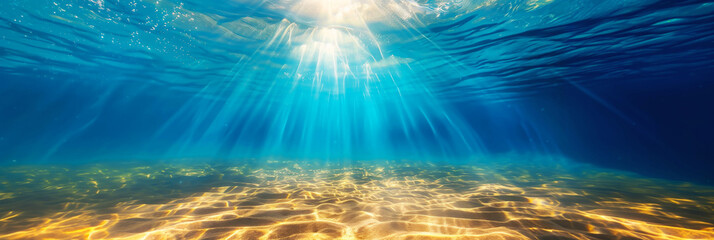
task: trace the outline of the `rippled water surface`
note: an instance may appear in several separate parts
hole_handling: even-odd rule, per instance
[[[0,239],[603,239],[714,239],[714,174],[714,110],[714,1],[705,0],[236,0],[4,0],[0,8]]]
[[[618,121],[611,123],[589,118],[599,128],[615,129],[612,125],[626,125],[628,138],[645,138],[645,143],[634,152],[679,141],[660,128],[687,123],[659,121],[657,114],[682,114],[671,109],[651,114],[647,101],[660,99],[662,93],[693,95],[690,89],[711,90],[711,77],[714,6],[708,1],[576,1],[537,0],[519,1],[364,1],[360,0],[228,1],[47,1],[13,0],[2,4],[2,64],[5,125],[3,139],[10,158],[112,158],[118,154],[153,158],[159,155],[202,157],[289,156],[303,158],[460,157],[511,151],[559,152],[569,140],[548,125],[579,121],[577,107]],[[671,151],[669,158],[681,153],[712,154],[701,147]],[[575,134],[585,133],[589,123],[571,125]],[[540,124],[537,110],[551,118]],[[647,158],[627,153],[613,158]],[[88,145],[101,145],[101,150],[87,152]],[[712,115],[693,116],[705,123]],[[685,106],[703,99],[683,99]],[[690,135],[683,136],[687,142],[698,142]],[[617,138],[616,130],[603,138]]]

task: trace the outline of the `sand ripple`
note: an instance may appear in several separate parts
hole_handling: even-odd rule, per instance
[[[362,166],[358,167],[323,169],[304,169],[299,167],[249,170],[252,181],[233,182],[165,202],[147,204],[136,200],[124,201],[105,209],[86,207],[66,208],[58,212],[35,218],[33,226],[0,234],[1,239],[316,239],[714,239],[714,193],[711,188],[677,184],[676,191],[671,189],[674,185],[653,180],[609,173],[570,175],[559,172],[538,172],[532,168],[489,169],[459,166],[444,167],[406,166],[379,167]],[[0,218],[2,222],[14,221],[11,212]]]

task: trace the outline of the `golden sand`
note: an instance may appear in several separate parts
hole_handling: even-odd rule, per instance
[[[574,172],[556,167],[495,166],[485,167],[394,164],[339,167],[307,168],[305,164],[281,163],[260,168],[196,165],[192,166],[162,165],[123,167],[97,165],[81,168],[40,168],[36,166],[14,167],[3,169],[0,215],[0,239],[714,239],[714,189],[685,183],[651,179],[628,174],[593,170]]]

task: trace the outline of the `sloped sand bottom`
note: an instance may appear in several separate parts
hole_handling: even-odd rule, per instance
[[[636,175],[586,167],[564,167],[559,164],[532,166],[522,164],[494,165],[473,164],[461,166],[399,163],[317,167],[302,163],[279,162],[256,167],[215,164],[189,165],[165,164],[145,165],[139,164],[75,166],[6,166],[0,175],[0,239],[360,239],[714,239],[714,188],[683,183],[644,178]]]

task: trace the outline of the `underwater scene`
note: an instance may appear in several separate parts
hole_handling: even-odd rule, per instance
[[[714,239],[714,0],[2,0],[0,6],[0,239],[439,239]]]

